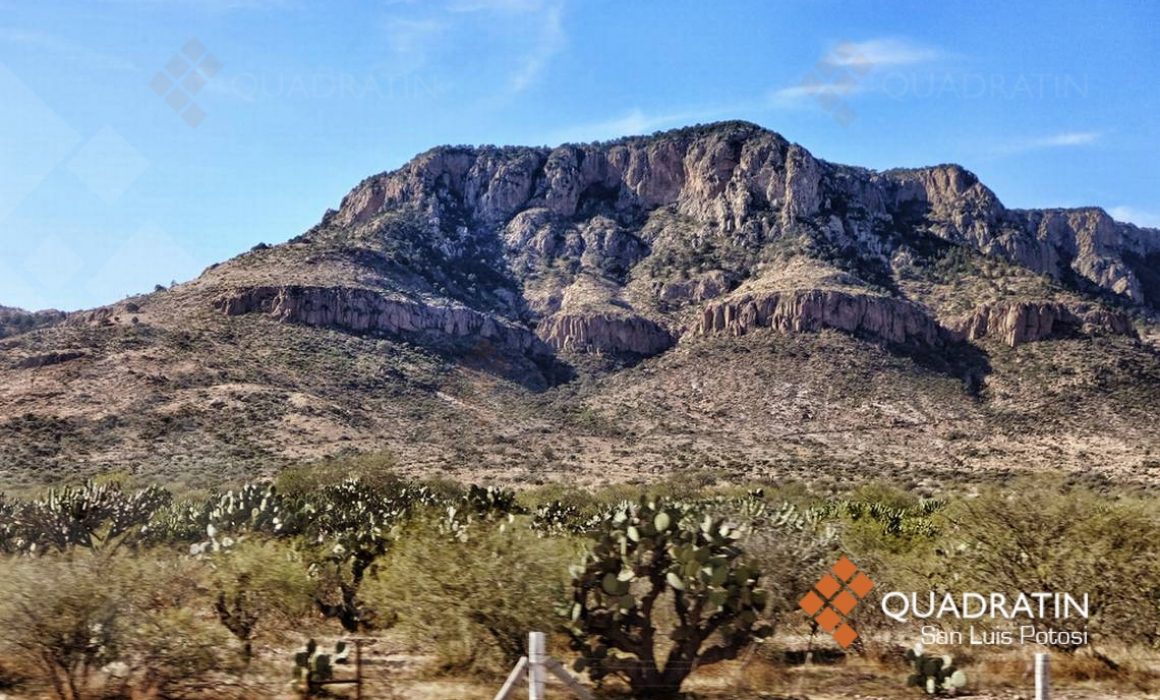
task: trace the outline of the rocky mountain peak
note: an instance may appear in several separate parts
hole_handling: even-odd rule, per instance
[[[1118,310],[1092,311],[1092,302],[1160,308],[1160,286],[1151,270],[1160,255],[1160,233],[1115,222],[1101,210],[1008,210],[975,174],[955,163],[880,172],[818,160],[807,149],[753,123],[729,121],[604,142],[550,147],[442,146],[424,152],[397,170],[369,177],[352,190],[318,228],[294,244],[316,246],[310,260],[329,259],[326,286],[300,277],[288,288],[229,280],[237,289],[216,304],[233,314],[273,308],[286,320],[396,333],[450,328],[449,337],[465,337],[484,327],[505,346],[545,354],[530,336],[557,352],[596,352],[645,356],[664,352],[687,333],[746,332],[758,326],[793,331],[832,327],[894,343],[932,345],[998,336],[1012,344],[1050,338],[1068,329],[1130,333]],[[949,256],[966,261],[995,260],[1027,275],[980,296],[943,288],[975,285],[944,279],[934,287],[923,280]],[[1022,323],[1027,314],[1052,321]]]

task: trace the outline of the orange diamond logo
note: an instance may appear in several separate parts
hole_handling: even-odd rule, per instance
[[[828,632],[832,631],[840,624],[842,624],[842,617],[831,608],[827,606],[815,619],[819,626],[824,630]]]
[[[799,601],[799,605],[820,629],[831,634],[841,648],[848,649],[858,638],[858,633],[846,619],[875,586],[874,582],[849,559],[843,555],[831,568],[831,573],[826,573],[815,583],[814,588]]]
[[[832,602],[833,607],[844,615],[848,615],[858,603],[858,599],[847,590],[844,590],[836,596]]]
[[[821,593],[824,598],[828,599],[834,596],[841,589],[842,585],[832,576],[828,574],[822,577],[815,585],[815,590]]]
[[[825,604],[824,602],[815,592],[811,591],[804,596],[799,603],[800,607],[811,617],[815,616]]]
[[[874,587],[874,583],[864,573],[858,573],[856,577],[848,584],[849,589],[860,599],[865,597]]]
[[[858,638],[858,634],[852,627],[843,622],[838,628],[833,631],[832,635],[841,648],[846,649]]]
[[[842,556],[832,568],[833,573],[837,575],[840,580],[845,581],[849,581],[858,570],[857,566],[845,556]]]

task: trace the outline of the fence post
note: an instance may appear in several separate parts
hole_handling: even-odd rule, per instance
[[[354,638],[355,652],[355,678],[356,700],[363,700],[363,680],[362,657],[362,638]]]
[[[529,700],[544,700],[545,684],[546,636],[543,632],[529,632],[529,648],[528,663]]]
[[[1050,700],[1050,655],[1047,653],[1036,653],[1034,660],[1035,682],[1035,700]]]

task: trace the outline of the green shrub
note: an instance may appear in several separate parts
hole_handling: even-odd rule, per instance
[[[368,581],[366,596],[376,608],[392,612],[400,629],[418,646],[431,643],[441,669],[488,674],[505,673],[526,651],[526,641],[529,631],[550,631],[558,618],[555,612],[566,596],[568,567],[578,554],[579,544],[564,538],[542,538],[529,530],[523,518],[508,521],[477,520],[450,536],[428,520],[418,521],[404,531],[389,554],[381,560],[377,578]]]
[[[55,555],[6,560],[0,578],[0,643],[10,657],[19,659],[62,700],[76,700],[108,696],[128,697],[129,689],[173,698],[198,696],[211,686],[219,673],[231,671],[229,638],[213,623],[207,600],[200,593],[204,584],[204,571],[198,562],[157,551],[132,557],[78,553],[68,557]]]
[[[1062,631],[1088,631],[1093,645],[1110,640],[1126,644],[1160,642],[1160,551],[1160,517],[1153,501],[1118,500],[1083,488],[1072,488],[1041,480],[1025,481],[1003,491],[993,489],[958,504],[950,514],[956,546],[949,548],[946,566],[960,588],[1003,591],[1039,591],[1069,593],[1077,597],[1088,593],[1091,618],[1037,619],[1026,622],[1041,628],[1046,625]],[[1079,648],[1068,642],[1055,647],[1065,652]]]
[[[300,555],[288,545],[274,541],[248,540],[213,554],[208,560],[211,570],[209,577],[214,599],[214,609],[221,624],[241,643],[241,660],[248,665],[253,655],[253,641],[261,635],[296,627],[311,613],[313,602],[313,585]]]

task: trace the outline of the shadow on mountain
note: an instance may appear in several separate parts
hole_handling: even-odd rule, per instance
[[[892,352],[903,354],[911,358],[917,365],[925,370],[960,379],[964,390],[972,399],[980,400],[986,377],[992,372],[992,368],[989,354],[981,347],[965,341],[947,343],[946,347],[935,349],[917,349],[909,347],[900,347],[892,348]]]

